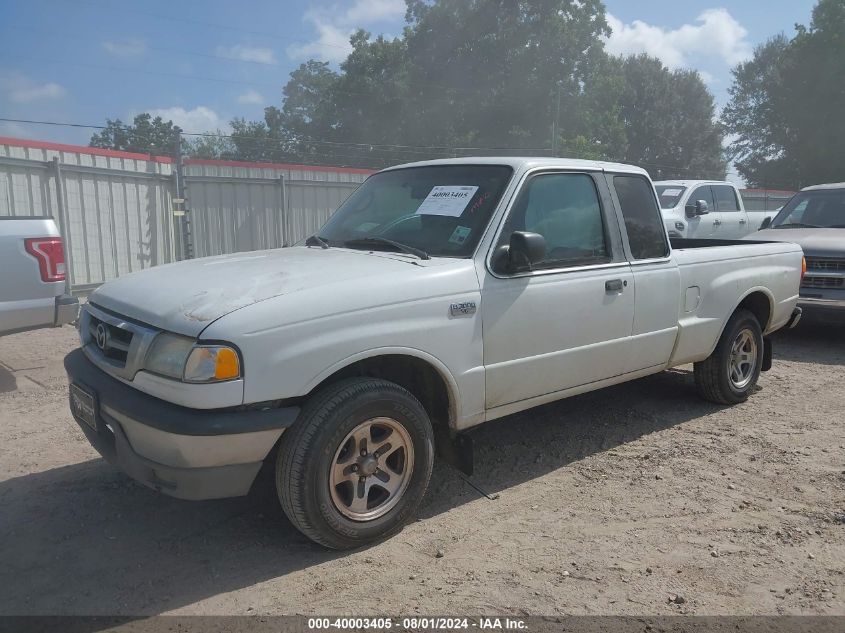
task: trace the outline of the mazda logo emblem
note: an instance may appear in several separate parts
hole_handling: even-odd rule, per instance
[[[108,329],[101,323],[96,326],[96,343],[99,348],[104,351],[108,344]]]

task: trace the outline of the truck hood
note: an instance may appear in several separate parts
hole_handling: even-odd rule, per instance
[[[744,238],[750,240],[773,241],[794,243],[801,246],[806,255],[826,257],[845,257],[845,229],[833,228],[791,228],[789,229],[766,229],[752,234]]]
[[[120,315],[172,332],[196,337],[213,321],[236,310],[268,299],[345,281],[366,279],[370,284],[376,276],[403,274],[412,277],[424,268],[441,265],[451,260],[436,259],[421,261],[392,253],[373,253],[334,248],[326,250],[317,248],[293,247],[204,258],[159,266],[125,276],[102,285],[89,296],[90,302]]]

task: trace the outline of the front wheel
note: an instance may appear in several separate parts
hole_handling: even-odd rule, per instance
[[[705,360],[694,365],[695,383],[700,395],[711,402],[730,405],[744,402],[756,386],[762,366],[763,356],[763,339],[761,327],[755,315],[748,310],[738,310],[730,319],[713,353]]]
[[[433,467],[434,445],[431,424],[425,409],[411,393],[397,384],[378,379],[354,378],[336,383],[317,393],[304,407],[296,424],[283,435],[276,463],[276,486],[282,508],[295,527],[315,542],[334,549],[351,549],[382,538],[399,530],[415,511],[425,493]]]

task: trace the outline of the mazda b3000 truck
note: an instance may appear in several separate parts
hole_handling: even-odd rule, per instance
[[[465,432],[476,425],[548,402],[692,363],[699,393],[715,403],[736,404],[748,398],[771,359],[768,334],[794,323],[802,265],[801,248],[782,243],[679,241],[673,249],[664,228],[654,188],[645,171],[626,165],[574,160],[487,157],[435,161],[394,167],[373,175],[345,201],[320,231],[295,247],[214,257],[160,266],[107,283],[92,293],[80,319],[81,348],[66,356],[72,414],[90,441],[103,455],[140,482],[172,496],[199,499],[246,495],[263,462],[273,462],[279,501],[293,524],[311,539],[331,548],[354,547],[394,532],[413,514],[427,487],[437,446],[442,457],[467,467]]]

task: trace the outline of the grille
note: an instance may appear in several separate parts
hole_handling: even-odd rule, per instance
[[[822,258],[808,257],[806,258],[808,270],[831,272],[845,272],[845,258]]]
[[[105,357],[120,364],[121,366],[125,366],[133,336],[132,332],[109,324],[91,315],[89,322],[89,328],[91,340]],[[98,339],[98,331],[101,325],[105,329],[106,335],[105,346],[101,348]]]
[[[806,276],[805,277],[800,287],[807,288],[841,288],[845,286],[845,278],[839,277],[828,277]]]

